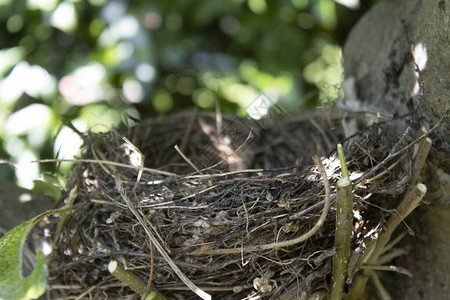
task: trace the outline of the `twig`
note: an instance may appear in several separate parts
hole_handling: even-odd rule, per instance
[[[281,242],[277,242],[268,244],[229,249],[212,249],[214,250],[200,248],[188,254],[189,255],[222,255],[243,253],[260,251],[269,250],[280,248],[287,247],[300,243],[306,240],[312,236],[321,228],[324,223],[330,207],[330,200],[331,196],[330,187],[328,179],[320,158],[318,156],[314,156],[313,159],[316,164],[321,175],[324,183],[325,191],[325,196],[326,198],[324,208],[321,215],[319,219],[316,223],[311,230],[301,236],[294,239]]]
[[[352,186],[342,145],[338,143],[337,150],[341,166],[342,178],[337,183],[337,191],[338,193],[336,205],[336,222],[335,243],[336,255],[333,260],[333,265],[332,276],[333,282],[331,294],[331,299],[341,300],[344,294],[344,287],[347,275],[347,271],[350,258],[350,246],[352,233],[353,207]]]
[[[186,162],[199,174],[203,174],[202,173],[195,165],[181,150],[178,146],[179,145],[175,145],[174,147],[175,149]]]
[[[151,284],[153,279],[154,265],[154,255],[153,246],[149,240],[150,254],[150,271],[149,278],[146,289],[146,296],[151,290]]]
[[[342,299],[344,292],[344,287],[346,279],[349,260],[350,258],[350,242],[351,244],[353,214],[352,187],[349,177],[344,177],[338,181],[337,186],[338,191],[336,218],[336,225],[335,242],[336,256],[333,261],[333,269],[332,273],[333,283],[330,299],[335,299],[337,300]]]
[[[63,265],[60,265],[54,268],[54,271],[58,271],[66,269],[74,265],[81,264],[90,261],[94,259],[102,258],[114,256],[119,256],[123,255],[142,258],[151,259],[151,254],[144,253],[133,251],[124,250],[116,251],[109,251],[109,249],[107,253],[98,253],[87,256],[80,257]],[[241,259],[239,258],[220,263],[212,263],[207,265],[191,263],[186,262],[182,260],[173,260],[176,264],[189,269],[198,270],[205,272],[211,272],[219,270],[224,268],[229,265],[239,262]],[[162,256],[154,256],[154,260],[161,262],[165,261]],[[245,258],[246,259],[250,258],[247,255]]]
[[[84,163],[104,164],[114,166],[139,170],[140,168],[139,166],[135,166],[127,164],[110,161],[105,160],[89,159],[44,159],[40,160],[36,160],[31,162],[38,163],[63,162]],[[176,174],[160,170],[145,167],[141,170],[151,173],[168,176],[179,177]]]

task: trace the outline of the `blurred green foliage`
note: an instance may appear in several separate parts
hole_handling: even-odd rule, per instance
[[[174,1],[64,0],[0,0],[0,127],[0,157],[17,164],[14,175],[9,165],[0,164],[0,180],[9,180],[16,175],[22,185],[30,187],[38,173],[55,169],[55,165],[42,165],[40,170],[31,160],[56,156],[71,157],[82,143],[68,127],[59,131],[62,121],[70,121],[80,130],[104,131],[112,125],[120,123],[126,115],[142,118],[194,106],[204,109],[213,109],[219,100],[223,111],[239,113],[262,91],[287,110],[310,108],[338,98],[342,71],[340,44],[352,25],[375,1],[287,0]],[[53,147],[56,132],[60,133]]]

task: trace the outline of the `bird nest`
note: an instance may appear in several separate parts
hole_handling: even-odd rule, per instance
[[[386,123],[375,124],[350,140],[344,140],[341,125],[344,115],[340,112],[317,112],[307,115],[286,115],[254,120],[193,111],[144,121],[134,127],[125,127],[98,134],[90,133],[82,134],[84,141],[82,156],[77,162],[67,187],[76,191],[75,201],[51,256],[49,288],[50,298],[137,299],[148,291],[155,291],[169,299],[196,299],[210,295],[215,299],[301,299],[330,289],[332,260],[335,254],[336,200],[336,182],[340,177],[340,165],[334,149],[339,140],[343,142],[351,178],[354,184],[352,253],[363,253],[367,241],[376,238],[384,221],[392,212],[409,179],[411,160],[408,155],[398,156],[384,168],[378,168],[380,175],[366,180],[392,149],[392,145],[385,143]],[[141,282],[138,287],[123,282],[111,273],[111,262],[125,269],[125,273]],[[57,217],[50,219],[49,228],[55,233]],[[368,118],[367,112],[352,116],[361,119]],[[311,159],[312,154],[322,156],[315,164]],[[407,138],[396,146],[406,145]]]

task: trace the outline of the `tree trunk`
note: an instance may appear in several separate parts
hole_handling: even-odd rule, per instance
[[[429,130],[448,112],[450,95],[450,0],[387,0],[380,3],[365,15],[351,32],[344,48],[345,96],[343,103],[347,108],[379,111],[397,116],[411,114],[411,118],[403,118],[393,123],[392,131],[392,144],[396,142],[406,128],[409,122],[415,126],[423,126]],[[414,279],[409,279],[403,275],[396,275],[390,292],[393,299],[450,299],[450,153],[449,124],[445,119],[441,126],[430,136],[433,144],[423,176],[422,181],[426,183],[428,190],[424,203],[406,221],[416,234],[404,241],[406,246],[409,242],[409,254],[396,261],[397,265],[405,267],[414,273]],[[385,272],[379,276],[388,276]]]

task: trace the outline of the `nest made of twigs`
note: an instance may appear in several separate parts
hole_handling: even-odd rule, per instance
[[[333,149],[344,138],[340,124],[343,116],[341,112],[319,112],[307,115],[286,115],[282,117],[253,120],[196,112],[184,112],[172,116],[148,120],[132,128],[123,128],[100,134],[84,134],[83,155],[75,166],[68,188],[76,187],[78,195],[51,259],[49,291],[51,298],[138,298],[135,292],[121,283],[108,272],[108,263],[114,258],[169,299],[198,299],[197,295],[187,286],[150,240],[146,227],[182,273],[200,289],[218,299],[295,299],[329,288],[332,257],[334,253],[335,210],[333,205],[319,231],[304,241],[293,245],[288,243],[315,227],[324,206],[325,198],[324,179],[311,159],[312,154],[321,155],[331,187],[331,202],[335,199],[335,183],[340,175],[339,161]],[[357,214],[352,241],[352,250],[363,247],[364,240],[376,235],[389,210],[394,207],[408,175],[407,167],[396,167],[376,180],[360,182],[355,188],[354,210]],[[385,124],[377,124],[344,145],[352,179],[359,178],[372,169],[392,149],[383,143]],[[142,219],[138,219],[130,209],[130,203]],[[403,159],[398,165],[408,165],[408,159]],[[355,115],[365,119],[367,114]],[[259,250],[262,245],[273,245]]]

